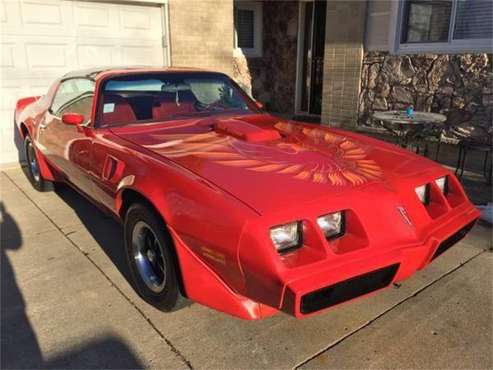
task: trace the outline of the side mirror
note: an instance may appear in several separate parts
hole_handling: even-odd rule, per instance
[[[261,110],[264,109],[264,104],[262,102],[256,101],[255,102],[255,106],[259,109]]]
[[[62,118],[62,122],[67,125],[78,126],[80,126],[84,121],[84,117],[82,114],[76,113],[63,113]]]

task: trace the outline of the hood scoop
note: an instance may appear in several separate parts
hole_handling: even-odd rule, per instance
[[[214,125],[214,130],[219,133],[223,133],[247,142],[260,142],[279,140],[281,137],[280,133],[276,130],[270,127],[264,128],[236,119],[218,120]]]

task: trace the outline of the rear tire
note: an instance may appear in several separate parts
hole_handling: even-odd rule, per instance
[[[126,214],[124,224],[124,238],[125,250],[133,287],[138,294],[146,301],[161,310],[169,312],[179,309],[186,305],[189,301],[181,294],[180,285],[179,270],[171,237],[167,231],[164,223],[149,206],[139,203],[132,204]]]
[[[27,163],[26,170],[26,174],[33,187],[37,190],[42,192],[45,191],[52,191],[53,187],[51,182],[44,180],[40,171],[39,163],[36,155],[36,151],[32,140],[29,135],[26,135],[24,142],[25,155]]]

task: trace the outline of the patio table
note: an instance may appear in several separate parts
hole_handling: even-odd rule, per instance
[[[441,114],[426,112],[414,111],[412,115],[408,116],[406,111],[382,111],[373,113],[373,119],[381,122],[382,126],[398,138],[400,146],[407,148],[410,143],[422,140],[426,135],[428,133],[432,134],[433,132],[442,131],[444,124],[446,120],[446,116]],[[425,156],[427,151],[425,147]]]

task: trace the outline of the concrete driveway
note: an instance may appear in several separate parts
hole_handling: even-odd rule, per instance
[[[315,317],[299,321],[283,314],[258,322],[243,321],[195,304],[173,314],[165,314],[144,303],[133,291],[128,282],[122,247],[121,227],[68,187],[63,187],[55,192],[39,193],[33,190],[20,169],[12,169],[1,172],[1,254],[1,368],[142,368],[417,368],[492,368],[492,272],[491,229],[481,225],[476,226],[469,237],[446,253],[427,268],[402,284],[365,299],[341,306]]]

